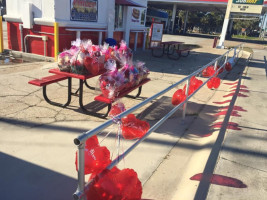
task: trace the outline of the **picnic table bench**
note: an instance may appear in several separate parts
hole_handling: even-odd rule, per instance
[[[117,97],[117,98],[121,98],[125,96],[133,98],[136,98],[140,96],[142,90],[142,86],[151,80],[148,78],[145,79],[140,82],[140,83],[135,86],[122,91],[121,91]],[[102,102],[107,104],[108,108],[107,113],[103,116],[105,117],[107,116],[110,111],[110,110],[115,99],[111,98],[104,97],[103,94],[101,94],[97,96],[93,99],[96,101]],[[129,96],[128,94],[134,90],[137,89],[138,87],[138,92],[136,96]]]
[[[180,45],[184,43],[185,42],[173,41],[164,41],[166,42],[161,42],[160,41],[159,46],[153,47],[151,47],[152,52],[152,56],[157,57],[161,57],[165,54],[171,59],[177,60],[181,57],[187,57],[190,53],[190,48],[180,49]],[[181,54],[185,52],[188,52],[184,55],[185,54]]]
[[[108,108],[107,112],[105,114],[101,114],[90,111],[85,108],[83,104],[83,86],[85,85],[90,89],[94,89],[96,88],[90,86],[87,82],[86,80],[102,74],[106,71],[104,70],[100,72],[96,75],[83,75],[60,71],[59,69],[50,69],[49,72],[55,74],[50,76],[44,77],[40,79],[35,79],[28,82],[28,83],[36,86],[43,87],[43,94],[44,98],[49,104],[61,107],[65,107],[69,105],[71,101],[71,96],[78,96],[79,98],[79,103],[80,107],[84,113],[103,118],[107,117],[110,110],[113,102],[114,102],[114,99],[105,98],[103,95],[99,95],[94,98],[95,101],[102,102],[107,104]],[[47,85],[61,81],[65,80],[68,79],[68,95],[67,102],[63,104],[56,102],[50,100],[47,96],[46,89],[47,91]],[[147,78],[143,80],[139,83],[139,84],[135,86],[120,92],[117,98],[121,98],[127,96],[127,97],[131,97],[133,96],[128,96],[129,93],[138,88],[138,92],[136,96],[134,98],[138,97],[141,94],[142,86],[146,83],[150,81],[151,80]],[[79,87],[76,92],[72,93],[72,78],[76,78],[79,79]]]

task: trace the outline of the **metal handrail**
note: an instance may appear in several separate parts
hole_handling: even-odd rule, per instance
[[[133,107],[116,116],[117,119],[120,119],[129,114],[142,107],[158,97],[186,81],[187,81],[186,92],[186,98],[183,102],[176,106],[167,114],[155,124],[151,127],[143,137],[139,139],[131,146],[115,159],[111,163],[106,169],[111,169],[121,161],[125,157],[137,146],[144,140],[163,123],[171,116],[181,107],[184,105],[183,118],[185,118],[186,110],[186,105],[189,99],[194,96],[194,94],[198,92],[209,80],[215,76],[219,70],[223,68],[228,61],[228,56],[230,52],[234,51],[234,55],[233,58],[239,58],[239,54],[242,50],[241,58],[243,55],[243,48],[244,44],[241,44],[229,50],[225,53],[186,77],[170,86],[156,94]],[[114,119],[110,119],[99,126],[91,130],[86,132],[74,139],[74,143],[78,146],[78,186],[77,190],[73,195],[74,199],[78,200],[84,197],[84,192],[90,187],[91,181],[85,185],[84,168],[84,144],[87,139],[99,133],[106,128],[114,124]],[[194,76],[202,72],[206,68],[214,63],[215,74],[208,78],[199,88],[195,90],[192,94],[188,95],[190,79]],[[219,61],[225,56],[224,64],[218,69],[216,69]],[[236,51],[238,47],[238,54]]]

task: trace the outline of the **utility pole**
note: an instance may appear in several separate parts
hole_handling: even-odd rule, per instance
[[[220,38],[219,45],[218,44],[217,48],[224,48],[224,43],[228,27],[229,21],[231,14],[232,0],[228,0],[228,3],[226,12],[223,26],[222,31]]]

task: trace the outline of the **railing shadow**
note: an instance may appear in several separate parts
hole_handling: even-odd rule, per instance
[[[0,199],[7,200],[23,199],[54,200],[63,200],[70,199],[74,190],[76,189],[77,185],[77,180],[62,174],[42,167],[37,165],[0,152],[0,158],[1,162],[0,169],[0,175],[1,179],[0,184]]]

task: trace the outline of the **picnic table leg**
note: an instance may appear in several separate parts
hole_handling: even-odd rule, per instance
[[[84,82],[87,88],[92,89],[90,90],[95,90],[95,87],[90,86],[87,82],[87,80],[84,80]]]
[[[138,89],[138,93],[134,96],[128,95],[125,96],[131,98],[136,98],[140,96],[142,90],[142,86],[141,85]]]
[[[83,84],[87,84],[82,80],[80,79],[79,95],[79,103],[80,107],[83,111],[84,113],[98,117],[105,118],[107,117],[109,112],[111,108],[111,104],[108,104],[108,109],[107,113],[104,114],[104,115],[93,112],[90,111],[85,108],[83,104]]]
[[[71,90],[72,80],[70,76],[68,79],[68,99],[66,103],[64,104],[59,103],[51,101],[47,96],[46,90],[46,86],[47,85],[43,86],[43,94],[44,98],[46,101],[48,103],[52,105],[53,105],[61,107],[65,107],[69,105],[71,101]]]

